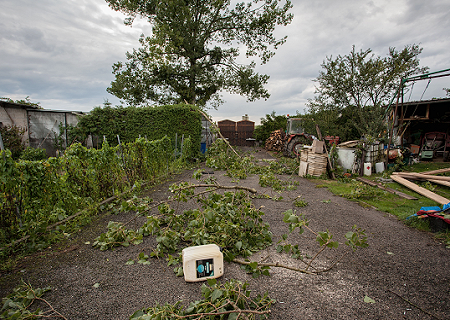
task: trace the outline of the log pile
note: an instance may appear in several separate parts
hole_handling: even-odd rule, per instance
[[[268,151],[275,151],[282,152],[285,139],[285,135],[284,131],[280,129],[281,130],[276,130],[271,133],[270,137],[266,140],[265,145],[265,149]]]

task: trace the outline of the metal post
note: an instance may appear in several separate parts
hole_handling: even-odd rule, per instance
[[[1,133],[0,134],[0,150],[5,150],[2,138]]]

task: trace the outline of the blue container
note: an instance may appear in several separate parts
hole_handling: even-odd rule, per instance
[[[201,143],[201,151],[204,155],[206,151],[206,143]]]

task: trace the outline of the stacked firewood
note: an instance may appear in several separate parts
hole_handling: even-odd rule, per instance
[[[280,152],[284,150],[283,149],[285,135],[284,131],[280,129],[281,130],[276,130],[271,133],[270,137],[266,140],[265,145],[265,149],[268,151],[276,151]]]

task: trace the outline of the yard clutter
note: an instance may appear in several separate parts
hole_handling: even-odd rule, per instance
[[[407,219],[414,217],[418,217],[419,219],[428,218],[430,219],[430,225],[431,229],[435,232],[444,231],[442,230],[450,229],[450,202],[442,206],[442,210],[439,206],[431,207],[423,207],[415,214],[408,217]]]

